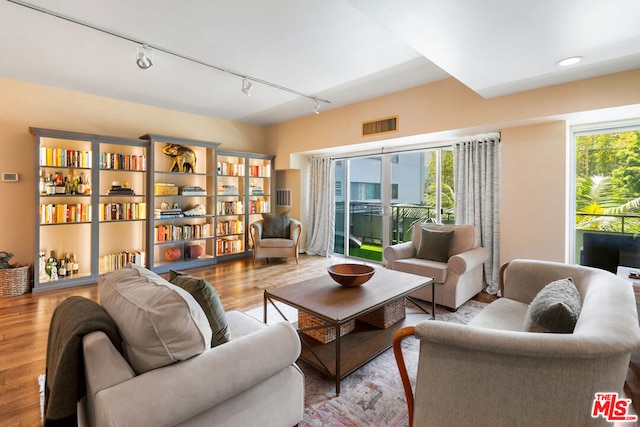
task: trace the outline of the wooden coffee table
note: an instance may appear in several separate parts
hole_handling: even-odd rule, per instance
[[[288,320],[273,302],[278,301],[311,315],[321,320],[325,324],[311,328],[335,328],[336,339],[326,344],[321,343],[307,336],[303,332],[309,328],[298,330],[303,345],[300,359],[335,379],[337,395],[340,391],[340,380],[391,347],[394,333],[401,327],[409,325],[406,318],[383,330],[357,321],[355,330],[341,337],[339,332],[342,325],[400,298],[406,298],[414,303],[420,309],[428,313],[408,295],[425,286],[432,285],[432,319],[435,319],[435,297],[434,282],[432,278],[377,267],[375,273],[368,282],[359,287],[344,287],[335,282],[328,274],[309,280],[264,292],[264,321],[267,322],[267,303],[271,303],[284,319]]]

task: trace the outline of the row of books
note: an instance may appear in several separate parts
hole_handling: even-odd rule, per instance
[[[227,221],[221,221],[217,222],[216,228],[218,236],[230,235],[235,234],[240,234],[244,233],[244,222],[240,220],[229,220]]]
[[[217,167],[218,175],[239,176],[245,176],[245,167],[243,163],[218,162]]]
[[[266,164],[268,165],[249,165],[249,176],[254,177],[270,177],[270,164]]]
[[[263,199],[251,200],[249,202],[249,213],[259,213],[270,212],[270,204],[266,199],[262,198]]]
[[[244,163],[218,162],[217,167],[218,175],[237,176],[245,176],[245,167]],[[254,177],[270,177],[271,164],[261,165],[256,165],[250,164],[248,167],[249,172],[249,176]]]
[[[208,223],[204,223],[200,224],[183,224],[181,225],[167,224],[155,226],[155,243],[159,243],[183,240],[195,239],[212,237],[212,226]]]
[[[243,240],[237,239],[219,239],[216,243],[216,247],[217,255],[223,255],[228,254],[239,253],[243,252],[244,248],[244,244]]]
[[[74,150],[59,148],[40,147],[40,166],[66,167],[89,168],[91,167],[92,161],[91,151]]]
[[[80,203],[78,204],[44,204],[40,205],[40,223],[43,224],[71,223],[78,222],[91,222],[92,205]]]
[[[243,214],[243,203],[240,201],[228,201],[224,202],[217,202],[216,215],[226,215]]]
[[[141,202],[137,203],[99,203],[99,217],[100,221],[125,220],[137,220],[146,218],[146,202]]]
[[[136,155],[117,153],[113,153],[101,152],[99,158],[99,168],[105,170],[115,170],[138,171],[146,171],[146,155]]]
[[[144,267],[146,264],[146,255],[144,251],[126,251],[118,253],[105,255],[99,257],[99,273],[102,274],[123,268],[129,263],[135,264]]]

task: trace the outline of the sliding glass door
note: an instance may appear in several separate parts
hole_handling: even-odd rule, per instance
[[[335,240],[334,252],[356,258],[381,262],[383,248],[388,245],[410,240],[412,224],[418,221],[428,221],[450,223],[454,223],[453,211],[454,201],[453,190],[453,152],[449,149],[438,148],[410,152],[335,160],[335,189],[336,193]]]

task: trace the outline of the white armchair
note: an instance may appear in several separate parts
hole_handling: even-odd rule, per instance
[[[480,236],[478,227],[467,225],[442,225],[430,223],[416,223],[413,228],[411,241],[391,246],[385,248],[383,254],[387,268],[395,270],[434,278],[435,286],[436,303],[454,310],[480,292],[483,288],[483,264],[488,258],[489,254],[487,249],[480,247]],[[445,232],[454,231],[448,252],[442,260],[423,259],[418,257],[423,229]],[[411,295],[422,300],[431,301],[431,290],[425,288]]]
[[[267,259],[268,263],[270,258],[294,257],[297,264],[299,261],[299,243],[302,232],[302,226],[300,222],[294,219],[290,219],[289,231],[285,237],[267,237],[264,235],[265,225],[265,219],[254,222],[250,226],[250,235],[253,246],[253,262],[259,259]]]

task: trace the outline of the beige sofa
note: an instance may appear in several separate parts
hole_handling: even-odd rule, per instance
[[[436,285],[435,289],[436,303],[454,310],[480,292],[483,288],[483,264],[488,258],[488,251],[480,246],[480,237],[478,228],[470,225],[443,225],[428,223],[416,223],[412,229],[412,241],[386,247],[383,252],[384,261],[387,268],[428,277],[433,277]],[[416,257],[420,245],[423,228],[436,231],[454,231],[446,262],[423,259]],[[431,289],[425,287],[411,296],[427,301],[431,301]]]
[[[102,277],[99,286],[101,300],[120,298],[122,293],[137,293],[139,285],[151,281],[156,282],[161,292],[173,292],[156,298],[161,304],[174,298],[174,306],[167,310],[180,310],[181,315],[167,321],[154,319],[153,329],[174,328],[182,322],[196,332],[196,345],[204,344],[204,351],[196,350],[197,355],[184,354],[176,347],[181,337],[165,338],[176,331],[182,334],[184,329],[174,329],[168,332],[159,331],[160,335],[165,334],[160,348],[151,351],[171,351],[172,361],[151,362],[165,366],[150,369],[143,373],[136,373],[140,369],[140,345],[132,340],[131,335],[145,330],[148,325],[130,325],[129,331],[118,324],[129,357],[125,359],[116,349],[108,337],[101,330],[84,335],[83,342],[87,395],[78,406],[80,426],[155,426],[294,426],[302,420],[304,408],[304,375],[295,364],[301,350],[299,336],[289,322],[279,322],[269,326],[239,311],[226,312],[230,340],[210,349],[211,331],[204,331],[200,340],[192,323],[202,321],[202,316],[190,300],[186,313],[182,308],[184,304],[160,277],[152,277],[153,273],[146,271],[141,276],[130,279],[139,281],[128,290],[121,287],[103,290],[103,282],[118,275],[113,281],[126,282],[126,273],[115,273]],[[159,312],[168,308],[166,304],[160,308],[154,307],[140,314],[140,318],[157,317]],[[128,304],[139,305],[141,299],[135,295],[131,298],[117,300],[118,308]],[[118,323],[118,314],[112,311],[114,320]],[[146,300],[155,298],[144,296]]]
[[[629,283],[606,271],[588,267],[533,260],[513,260],[504,269],[504,297],[492,302],[467,325],[433,321],[420,322],[415,328],[415,337],[420,340],[420,352],[413,413],[414,425],[433,426],[477,424],[480,419],[482,425],[573,426],[610,425],[603,417],[591,418],[591,412],[596,392],[622,393],[631,353],[640,343],[640,332],[633,290]],[[526,332],[525,326],[528,308],[538,292],[551,282],[571,276],[577,289],[582,306],[573,333],[550,333]]]

